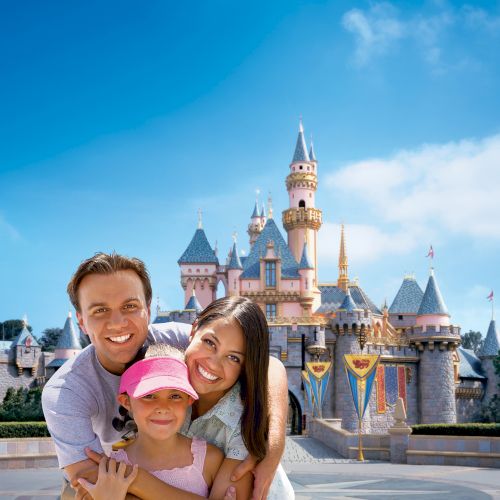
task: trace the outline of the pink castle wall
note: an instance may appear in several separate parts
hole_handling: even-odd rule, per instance
[[[416,325],[419,326],[435,325],[438,326],[450,326],[450,317],[446,315],[423,315],[421,316],[417,316],[416,321]]]
[[[293,188],[289,193],[289,204],[290,208],[299,208],[299,203],[301,199],[305,201],[306,208],[315,207],[315,194],[312,190],[305,188]]]

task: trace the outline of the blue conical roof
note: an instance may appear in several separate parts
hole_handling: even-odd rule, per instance
[[[261,216],[261,214],[259,208],[258,203],[256,200],[253,212],[251,218],[256,218]]]
[[[229,263],[227,269],[243,269],[243,267],[237,251],[236,242],[234,242],[231,254],[231,258]]]
[[[314,267],[311,262],[309,258],[307,244],[307,242],[304,242],[304,245],[301,259],[299,265],[299,269],[314,269]]]
[[[218,259],[210,245],[203,229],[202,228],[198,228],[188,246],[178,261],[178,264],[187,263],[213,263],[218,264]]]
[[[418,316],[435,314],[442,315],[449,315],[448,311],[434,275],[432,268],[427,285],[419,308],[417,314]]]
[[[72,320],[71,313],[69,313],[64,325],[62,333],[57,342],[56,349],[82,349],[82,347],[77,334]]]
[[[496,327],[496,323],[494,319],[492,319],[489,326],[484,343],[480,351],[479,356],[495,356],[499,353],[500,347],[500,336],[498,331]]]
[[[192,295],[190,298],[185,307],[185,310],[194,310],[198,313],[200,313],[203,309],[198,300],[196,297],[194,290],[193,291]]]
[[[261,212],[261,217],[265,217],[264,218],[267,216],[266,211],[265,205],[263,202]]]
[[[302,123],[300,123],[298,136],[295,150],[292,162],[309,161],[309,157],[303,131]]]
[[[309,153],[309,157],[310,161],[316,161],[316,158],[314,149],[313,142],[311,141]]]
[[[267,219],[265,226],[254,243],[249,254],[244,261],[244,270],[241,276],[243,278],[260,278],[260,258],[266,255],[268,242],[271,241],[274,243],[274,249],[275,253],[281,260],[281,276],[284,278],[299,278],[298,269],[298,265],[288,246],[273,219]]]
[[[40,347],[40,346],[33,335],[30,332],[27,327],[28,326],[25,322],[22,330],[18,336],[12,341],[11,347],[17,346],[20,345],[25,345],[28,338],[30,338],[31,343],[30,346],[33,347]]]
[[[424,294],[417,282],[413,277],[405,277],[401,286],[389,309],[389,314],[417,314],[424,295]]]
[[[349,312],[353,312],[355,310],[359,310],[359,309],[354,301],[351,296],[349,287],[342,303],[337,310]]]

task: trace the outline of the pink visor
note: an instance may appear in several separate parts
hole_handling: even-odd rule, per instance
[[[197,401],[198,396],[189,382],[187,365],[182,361],[178,359],[170,357],[153,357],[139,361],[130,367],[122,374],[120,384],[119,393],[126,393],[132,398],[137,399],[163,389],[171,389],[178,390],[187,394]]]

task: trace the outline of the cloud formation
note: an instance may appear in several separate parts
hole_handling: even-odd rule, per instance
[[[422,14],[408,16],[404,17],[393,4],[386,2],[372,4],[368,9],[351,9],[342,16],[342,26],[354,36],[355,43],[354,64],[359,67],[365,66],[374,59],[396,49],[398,43],[404,40],[412,42],[417,48],[426,62],[437,72],[444,72],[453,66],[461,67],[470,60],[466,56],[460,61],[456,62],[452,65],[443,61],[444,44],[443,40],[450,28],[454,27],[496,34],[500,34],[500,17],[495,17],[483,9],[466,5],[456,9],[446,4],[436,3],[437,9],[435,13],[426,15]]]
[[[345,165],[326,177],[326,185],[332,192],[332,196],[341,196],[353,204],[352,209],[361,208],[370,220],[377,219],[385,230],[375,226],[355,225],[349,226],[348,234],[356,243],[350,246],[360,262],[374,260],[382,255],[406,254],[424,241],[435,241],[442,233],[491,241],[500,243],[500,148],[500,134],[478,140],[465,140],[443,144],[426,145],[414,150],[402,150],[387,158],[370,159]],[[325,224],[320,234],[324,241],[320,241],[319,248],[338,248],[338,226]]]

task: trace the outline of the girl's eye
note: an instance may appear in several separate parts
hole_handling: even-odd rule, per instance
[[[153,400],[154,398],[154,394],[149,394],[144,396],[140,399],[147,400]]]
[[[179,394],[171,394],[170,399],[178,400],[182,399],[182,396]]]

